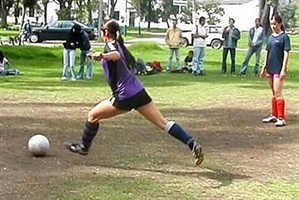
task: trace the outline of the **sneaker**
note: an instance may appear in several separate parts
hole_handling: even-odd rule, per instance
[[[204,159],[204,155],[200,144],[195,140],[194,141],[192,152],[194,159],[195,157],[195,165],[198,166],[202,163]]]
[[[275,126],[285,126],[286,124],[286,123],[285,119],[277,119],[276,123],[275,121]]]
[[[19,75],[20,74],[19,70],[15,69],[14,72],[15,70],[15,75]]]
[[[262,122],[266,123],[275,122],[277,121],[277,118],[275,116],[271,115],[270,116],[263,119],[262,118]]]
[[[84,147],[85,146],[81,143],[73,143],[67,142],[66,144],[65,142],[65,147],[69,150],[74,153],[77,153],[83,155],[87,155],[88,153],[88,149]]]
[[[72,81],[76,81],[76,78],[71,78]]]
[[[62,77],[61,79],[62,81],[66,81],[67,79],[67,77]]]

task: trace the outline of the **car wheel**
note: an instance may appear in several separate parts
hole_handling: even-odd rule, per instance
[[[30,36],[30,40],[32,43],[36,43],[39,42],[39,39],[37,35],[34,34]]]
[[[220,49],[222,45],[222,44],[221,40],[215,39],[217,40],[213,40],[211,43],[211,47],[215,49]]]
[[[189,45],[188,40],[187,38],[182,38],[181,45],[181,46],[186,47]]]

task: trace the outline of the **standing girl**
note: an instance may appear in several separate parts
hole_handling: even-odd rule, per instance
[[[131,54],[124,45],[119,24],[114,20],[110,20],[105,24],[103,31],[103,38],[106,43],[103,53],[99,52],[89,54],[94,60],[101,61],[104,71],[105,77],[112,91],[113,96],[97,104],[89,111],[82,138],[82,142],[78,143],[67,143],[66,146],[71,152],[78,153],[82,155],[87,155],[93,139],[97,133],[99,128],[99,121],[103,119],[126,113],[134,109],[138,111],[141,115],[161,129],[165,131],[188,146],[193,154],[196,165],[200,165],[203,160],[203,154],[201,146],[198,141],[183,129],[180,125],[173,121],[169,121],[165,119],[146,91],[143,85],[129,68]]]
[[[265,123],[275,122],[275,126],[282,126],[286,125],[285,114],[285,102],[284,98],[282,94],[284,80],[287,74],[290,52],[291,48],[289,36],[285,33],[284,28],[282,22],[282,18],[278,15],[274,15],[271,20],[271,27],[273,31],[272,35],[268,39],[268,43],[266,49],[267,50],[264,64],[261,70],[260,75],[262,78],[267,76],[272,93],[272,101],[271,99],[272,107],[272,112],[270,116],[263,119],[262,121]]]

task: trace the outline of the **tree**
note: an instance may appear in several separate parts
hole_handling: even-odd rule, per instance
[[[221,17],[224,16],[225,12],[223,8],[222,7],[221,8],[219,3],[217,3],[211,2],[213,3],[204,4],[200,4],[199,9],[208,15],[207,22],[208,24],[213,25],[217,24],[221,22]]]
[[[155,8],[156,3],[157,5],[157,0],[132,0],[132,4],[139,14],[140,19],[141,18],[145,18],[148,23],[148,28],[150,28],[150,22],[153,21],[158,21],[158,16],[156,15],[160,12]]]
[[[176,16],[179,12],[179,7],[177,6],[171,6],[169,5],[173,5],[173,0],[163,0],[161,6],[160,17],[161,15],[162,21],[167,23],[167,27],[169,27],[170,26],[168,20],[171,15]],[[187,8],[186,10],[188,10]]]
[[[63,19],[72,19],[71,14],[72,7],[73,1],[74,0],[52,0],[56,3],[59,4],[60,8],[56,13],[57,13],[58,19],[62,20]]]
[[[180,14],[180,19],[182,21],[186,23],[192,23],[192,11],[196,11],[197,14],[201,13],[202,15],[203,13],[208,16],[207,21],[208,24],[217,24],[220,22],[220,18],[225,14],[224,10],[220,5],[219,3],[211,2],[207,3],[203,3],[199,2],[193,0],[188,2],[187,6],[183,6],[181,12],[182,13],[177,13],[179,12],[179,7],[177,6],[173,6],[173,0],[163,0],[161,5],[162,9],[162,15],[161,13],[162,20],[167,22],[167,19],[172,15],[177,16],[177,14]],[[169,26],[168,22],[168,26],[169,28]]]
[[[47,11],[49,0],[42,0],[43,10],[44,25],[45,24],[47,24]]]
[[[279,0],[259,0],[259,17],[261,21],[261,23],[264,28],[266,35],[270,35],[271,34],[270,19],[277,11]],[[272,15],[271,12],[271,10],[272,11]],[[271,14],[271,17],[270,15]]]
[[[7,19],[7,18],[10,8],[12,8],[14,1],[15,0],[0,0],[0,9],[1,26],[5,28],[8,28]]]
[[[21,5],[21,0],[16,0],[13,6],[13,11],[15,20],[15,24],[18,24],[18,19],[20,16],[22,8],[21,9],[20,3]]]
[[[278,9],[279,12],[283,19],[285,28],[290,28],[295,27],[297,22],[296,15],[296,11],[298,8],[298,7],[295,3],[294,3],[287,4],[282,4]]]
[[[29,8],[29,16],[34,16],[34,8],[37,3],[37,0],[23,0],[23,7],[22,20],[21,25],[23,25],[25,20],[25,16],[27,12],[27,8]]]
[[[110,0],[110,10],[109,14],[110,12],[109,17],[110,19],[115,18],[115,12],[114,12],[116,4],[117,4],[117,0]]]

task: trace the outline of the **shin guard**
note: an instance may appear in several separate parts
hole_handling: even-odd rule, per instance
[[[193,148],[193,144],[194,138],[188,133],[179,125],[173,121],[169,121],[166,125],[165,131],[175,138],[179,140],[190,147],[191,149]]]
[[[280,99],[278,100],[277,101],[277,110],[278,112],[277,115],[278,113],[277,117],[281,119],[285,119],[285,103],[284,99]]]
[[[85,125],[83,134],[82,138],[82,142],[85,148],[90,148],[93,138],[95,137],[98,131],[99,127],[99,123],[94,123],[86,122]]]
[[[277,101],[275,97],[273,97],[272,100],[272,113],[271,114],[276,117],[278,117],[278,116]]]

